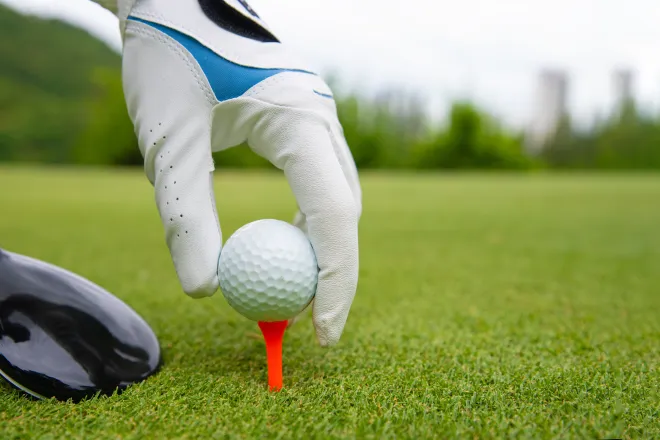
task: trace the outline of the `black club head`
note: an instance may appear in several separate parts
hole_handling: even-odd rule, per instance
[[[144,380],[158,370],[161,364],[161,352],[158,340],[149,325],[125,303],[95,284],[66,270],[35,259],[0,250],[0,375],[15,387],[36,398],[52,398],[77,401],[100,394],[107,395],[122,391],[130,385]]]

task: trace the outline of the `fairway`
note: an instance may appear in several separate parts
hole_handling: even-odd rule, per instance
[[[364,210],[360,228],[360,278],[358,292],[341,343],[328,350],[317,346],[309,314],[286,334],[284,349],[285,390],[278,394],[267,393],[264,347],[257,326],[234,312],[219,293],[205,300],[190,300],[180,289],[166,247],[151,188],[141,171],[102,171],[71,169],[0,168],[0,247],[55,263],[89,278],[122,298],[151,324],[162,343],[165,365],[159,374],[117,396],[99,398],[76,404],[29,400],[7,386],[0,385],[0,439],[29,438],[351,438],[617,438],[660,438],[660,175],[611,175],[403,174],[363,173]],[[216,200],[225,239],[242,224],[261,218],[291,219],[296,205],[283,177],[277,173],[216,172]]]

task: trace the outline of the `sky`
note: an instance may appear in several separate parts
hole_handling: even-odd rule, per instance
[[[285,44],[289,44],[323,74],[334,73],[347,89],[370,95],[394,87],[418,94],[427,104],[432,115],[441,117],[451,100],[469,98],[510,125],[523,127],[531,121],[539,72],[545,68],[565,69],[569,76],[569,106],[575,117],[584,122],[590,121],[597,115],[607,114],[613,102],[612,73],[617,68],[632,68],[635,73],[635,95],[641,104],[656,108],[660,101],[660,0],[453,0],[297,0],[251,0],[251,4]],[[121,44],[114,16],[88,0],[0,0],[21,11],[38,15],[61,18],[85,29],[119,51]]]

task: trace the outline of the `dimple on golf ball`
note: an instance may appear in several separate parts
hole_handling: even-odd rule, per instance
[[[310,241],[300,229],[286,222],[267,219],[250,223],[237,230],[226,242],[221,253],[218,266],[218,273],[221,291],[228,302],[236,311],[251,320],[267,322],[282,321],[295,317],[309,305],[315,295],[318,279],[318,267],[316,257]]]

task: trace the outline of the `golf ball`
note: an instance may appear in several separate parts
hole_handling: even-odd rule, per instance
[[[310,241],[300,229],[283,221],[266,219],[250,223],[237,230],[226,242],[219,257],[218,272],[221,291],[228,302],[236,311],[251,320],[268,322],[281,321],[293,318],[305,309],[310,303],[315,295],[318,278],[318,267],[316,257]]]

